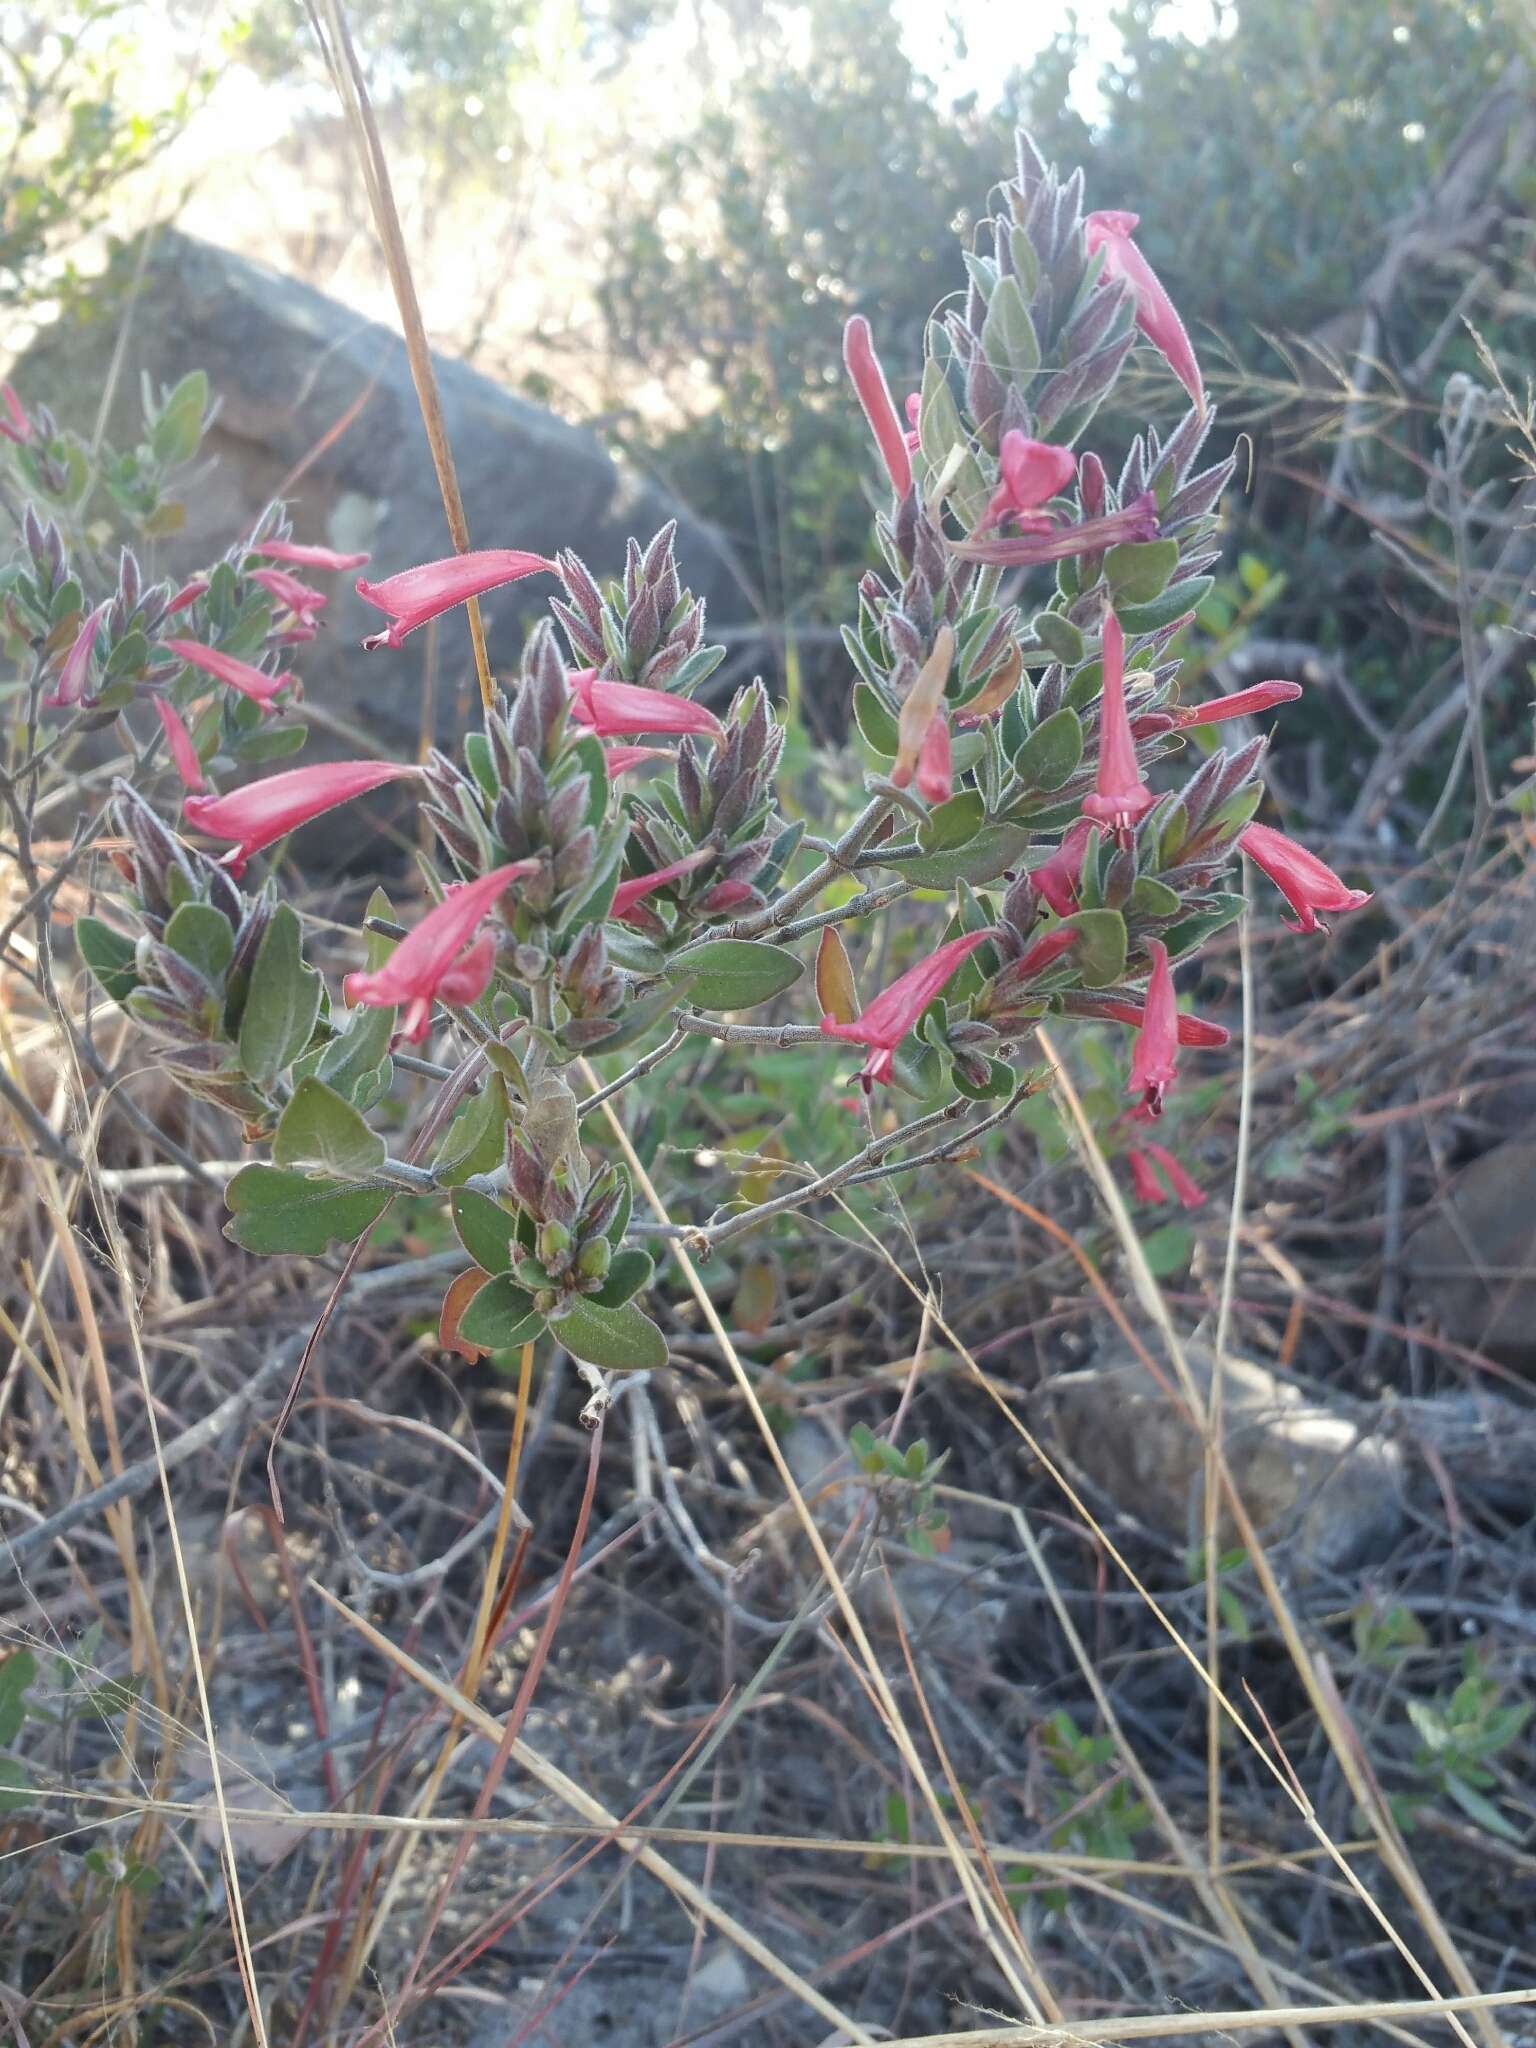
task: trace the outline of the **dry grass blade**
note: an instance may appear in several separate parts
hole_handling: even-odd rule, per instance
[[[788,1496],[863,1664],[873,1699],[950,1855],[977,1927],[1005,1979],[1033,2018],[1059,2017],[1059,2009],[1014,1916],[982,1885],[949,1819],[835,1563],[788,1464],[750,1378],[684,1243],[677,1239],[672,1252],[729,1369]],[[659,1223],[671,1223],[666,1207],[610,1101],[602,1109],[634,1178]],[[600,1082],[589,1062],[579,1062],[589,1089],[596,1091]]]
[[[1463,2012],[1474,2016],[1495,2010],[1536,2004],[1536,1988],[1444,1999],[1287,2007],[1260,2011],[1231,2010],[1119,2017],[1058,2028],[1011,2025],[888,2040],[883,2048],[1059,2048],[1076,2043],[1164,2040],[1294,2026],[1360,2025],[1445,2019],[1455,2022]]]
[[[310,14],[357,145],[371,206],[402,324],[406,350],[454,548],[459,554],[469,550],[470,538],[454,462],[445,429],[440,394],[383,147],[341,0],[311,0]],[[470,597],[466,607],[482,704],[489,709],[494,689],[478,600]]]
[[[1336,1693],[1321,1683],[1293,1613],[1229,1469],[1221,1443],[1216,1439],[1209,1447],[1220,1475],[1223,1495],[1290,1656],[1334,1754],[1352,1787],[1363,1785],[1358,1742],[1343,1717]],[[1072,1082],[1042,1028],[1038,1035],[1054,1070],[1054,1087],[1065,1105],[1080,1154],[1116,1229],[1139,1302],[1160,1333],[1178,1373],[1192,1414],[1200,1412],[1183,1349],[1137,1233]],[[1435,1952],[1463,1996],[1477,1998],[1478,1988],[1395,1827],[1387,1826],[1379,1835],[1381,1854],[1416,1915]],[[1428,1992],[1438,1995],[1433,1981],[1385,1912],[1342,1855],[1334,1859],[1364,1906]],[[1332,1853],[1333,1845],[1299,1786],[1261,1749],[1278,1782],[1286,1787],[1318,1841]],[[1505,2048],[1504,2037],[1493,2017],[1478,2010],[1473,2016],[1486,2048]],[[1452,2028],[1469,2048],[1471,2040],[1459,2018],[1451,2016]],[[1365,1799],[1366,1811],[1384,1812],[1380,1802]]]
[[[536,1782],[601,1831],[612,1833],[618,1845],[671,1891],[690,1913],[698,1914],[797,1997],[859,2044],[870,2044],[874,2037],[774,1954],[772,1950],[608,1810],[602,1804],[522,1738],[511,1743],[509,1757]],[[412,1681],[446,1704],[469,1727],[499,1749],[505,1734],[502,1722],[399,1648],[314,1579],[310,1587],[339,1616]]]

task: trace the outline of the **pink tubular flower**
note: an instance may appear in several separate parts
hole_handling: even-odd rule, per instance
[[[1025,566],[1052,562],[1102,550],[1120,542],[1156,539],[1159,529],[1158,511],[1154,494],[1147,489],[1117,511],[1058,526],[1043,518],[1018,535],[975,536],[947,543],[952,553],[964,559],[1004,566]]]
[[[869,322],[863,315],[854,315],[845,323],[843,359],[898,499],[907,497],[912,487],[912,472],[908,444],[881,365],[875,352]]]
[[[390,781],[414,776],[420,771],[409,765],[363,760],[313,764],[263,778],[229,795],[188,797],[182,812],[188,824],[213,836],[239,842],[224,859],[232,874],[239,876],[251,856],[269,846],[300,825]]]
[[[183,785],[189,792],[201,793],[206,786],[202,768],[188,728],[177,711],[164,696],[156,696],[153,701],[167,740],[173,760]]]
[[[738,878],[728,878],[716,884],[705,893],[701,907],[709,913],[722,913],[759,900],[759,892],[748,881]]]
[[[295,566],[331,571],[343,571],[365,566],[371,558],[367,552],[343,553],[324,546],[274,539],[269,539],[256,544],[250,551]]]
[[[3,402],[4,417],[0,417],[0,436],[18,445],[25,444],[35,438],[35,429],[14,388],[7,383],[0,386],[0,402]]]
[[[417,1044],[428,1034],[434,999],[461,1005],[471,1003],[484,993],[494,969],[495,939],[490,932],[472,944],[477,927],[512,881],[537,869],[537,861],[511,863],[475,880],[447,888],[444,897],[398,945],[379,969],[348,974],[343,985],[347,1002],[354,1006],[391,1007],[405,1005],[401,1036]]]
[[[648,733],[702,734],[718,738],[722,730],[719,719],[705,707],[685,697],[617,680],[598,677],[593,670],[572,672],[569,680],[573,694],[573,711],[577,721],[601,737]]]
[[[622,774],[648,760],[673,758],[671,749],[642,745],[613,745],[604,749],[606,766],[610,777]]]
[[[1154,1117],[1160,1114],[1166,1094],[1177,1078],[1178,1013],[1170,963],[1165,944],[1154,939],[1147,945],[1153,964],[1148,986],[1144,1019],[1133,1050],[1129,1090],[1141,1098],[1141,1106]]]
[[[1246,715],[1258,714],[1281,704],[1299,699],[1303,693],[1300,685],[1290,681],[1270,680],[1255,684],[1237,692],[1215,698],[1200,704],[1178,707],[1173,714],[1173,722],[1181,727],[1209,724]]]
[[[49,707],[70,707],[84,701],[100,627],[112,605],[110,598],[98,605],[81,626],[51,690],[42,699]]]
[[[472,598],[539,572],[554,571],[555,564],[539,554],[515,550],[473,551],[409,568],[377,584],[358,578],[355,586],[358,596],[388,615],[392,623],[382,632],[365,638],[362,645],[369,650],[382,646],[398,649],[409,632]]]
[[[916,452],[920,449],[919,425],[921,404],[920,392],[911,392],[905,402],[905,413],[908,425],[904,440],[909,453]]]
[[[952,747],[948,716],[942,703],[931,717],[920,745],[914,783],[920,795],[931,805],[943,804],[953,795]]]
[[[189,607],[204,595],[209,587],[209,579],[197,577],[190,580],[175,593],[166,606],[165,616],[169,617]]]
[[[1133,1148],[1126,1154],[1131,1173],[1134,1195],[1138,1201],[1160,1205],[1168,1200],[1168,1192],[1158,1177],[1152,1162],[1145,1151]]]
[[[1094,792],[1082,800],[1083,815],[1109,828],[1122,845],[1127,843],[1136,824],[1155,801],[1141,774],[1126,710],[1124,692],[1124,634],[1115,613],[1106,610],[1103,625],[1103,672],[1098,767]]]
[[[865,1044],[870,1050],[860,1076],[867,1093],[875,1081],[888,1082],[892,1076],[894,1051],[969,954],[995,935],[991,927],[950,940],[915,965],[875,998],[851,1024],[824,1014],[820,1022],[823,1035]]]
[[[210,675],[266,707],[281,690],[292,683],[294,678],[286,673],[271,676],[249,663],[195,641],[169,638],[163,644],[167,650],[186,663]]]
[[[1184,1208],[1191,1209],[1203,1206],[1207,1195],[1165,1146],[1148,1139],[1145,1149],[1156,1162],[1177,1199]]]
[[[1104,996],[1090,990],[1072,995],[1070,1006],[1071,1014],[1104,1018],[1139,1028],[1146,1024],[1147,1006],[1121,998]],[[1230,1041],[1230,1033],[1224,1026],[1191,1014],[1177,1013],[1177,1042],[1179,1046],[1214,1049],[1226,1046]]]
[[[1022,533],[1048,533],[1055,523],[1049,514],[1036,509],[1064,489],[1076,473],[1076,458],[1069,448],[1032,439],[1016,428],[1004,433],[999,450],[1001,477],[981,524],[988,529],[1012,520]]]
[[[1138,214],[1110,209],[1089,214],[1086,220],[1087,245],[1091,255],[1102,248],[1106,256],[1104,278],[1128,281],[1135,297],[1137,325],[1161,352],[1199,410],[1205,411],[1205,399],[1199,366],[1188,333],[1154,269],[1131,238],[1139,222]]]
[[[688,874],[717,857],[715,848],[706,846],[698,849],[677,861],[645,875],[635,877],[619,884],[609,914],[612,919],[621,920],[645,897],[657,889]]]
[[[1238,845],[1256,863],[1283,894],[1297,914],[1298,921],[1283,920],[1291,930],[1304,934],[1329,929],[1317,916],[1318,911],[1345,912],[1362,906],[1372,900],[1369,892],[1349,888],[1320,858],[1276,829],[1251,823],[1238,836]]]
[[[1080,819],[1069,827],[1057,852],[1041,865],[1029,870],[1029,880],[1036,891],[1060,917],[1070,916],[1078,907],[1077,896],[1086,844],[1093,827],[1087,820]]]
[[[284,608],[306,623],[330,602],[327,596],[286,571],[266,568],[250,571],[251,579],[265,589]]]

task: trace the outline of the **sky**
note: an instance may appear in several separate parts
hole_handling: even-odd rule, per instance
[[[898,0],[905,44],[914,61],[956,96],[974,90],[985,100],[1003,73],[1029,60],[1074,13],[1088,40],[1088,54],[1075,79],[1072,97],[1080,113],[1091,122],[1100,110],[1096,82],[1103,65],[1115,57],[1121,44],[1110,17],[1119,0]],[[1169,0],[1160,13],[1166,30],[1197,37],[1210,31],[1214,0]]]

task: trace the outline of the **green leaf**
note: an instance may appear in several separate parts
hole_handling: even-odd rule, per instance
[[[169,395],[150,432],[150,446],[156,461],[166,468],[187,462],[198,451],[209,395],[209,381],[205,372],[198,370],[184,376]]]
[[[692,976],[691,999],[704,1009],[749,1009],[770,999],[800,980],[805,964],[785,948],[758,941],[721,939],[694,946],[668,964],[665,971],[670,981]]]
[[[1029,793],[1054,791],[1064,785],[1077,770],[1082,758],[1084,743],[1081,723],[1074,709],[1063,706],[1037,726],[1014,757],[1014,772]]]
[[[349,1101],[321,1080],[310,1076],[300,1081],[278,1122],[271,1149],[274,1165],[320,1171],[336,1179],[356,1180],[376,1171],[386,1158],[386,1145]]]
[[[242,1169],[228,1184],[225,1201],[232,1213],[223,1234],[244,1250],[262,1255],[286,1253],[322,1254],[334,1243],[350,1244],[381,1215],[392,1197],[387,1189],[335,1188],[310,1180],[304,1174],[255,1163]]]
[[[1160,919],[1176,915],[1181,906],[1181,899],[1175,890],[1151,876],[1140,876],[1135,883],[1126,904],[1127,911],[1133,916]]]
[[[924,851],[933,853],[966,846],[975,838],[985,820],[985,804],[977,791],[963,791],[935,808],[918,828],[917,838]]]
[[[1080,629],[1061,612],[1046,610],[1034,615],[1031,628],[1035,638],[1059,661],[1070,668],[1082,661],[1085,650],[1084,637]]]
[[[101,989],[114,1002],[122,1004],[138,985],[135,941],[92,916],[82,915],[75,920],[74,935],[82,958]]]
[[[864,738],[874,752],[883,757],[894,757],[899,747],[899,732],[897,719],[869,684],[861,681],[854,686],[853,707],[855,719]]]
[[[1112,987],[1124,978],[1127,936],[1124,919],[1117,910],[1091,909],[1075,912],[1062,923],[1082,934],[1068,957],[1087,988]]]
[[[665,1338],[657,1325],[631,1302],[617,1308],[597,1307],[578,1297],[552,1327],[555,1336],[575,1358],[607,1370],[635,1370],[658,1369],[666,1364],[668,1354]]]
[[[1154,1277],[1165,1278],[1186,1268],[1193,1253],[1195,1240],[1193,1231],[1184,1223],[1170,1222],[1151,1232],[1142,1242],[1142,1250]]]
[[[303,963],[301,925],[291,906],[280,903],[264,935],[252,973],[239,1033],[240,1061],[247,1075],[258,1084],[269,1083],[306,1048],[318,1014],[322,990],[320,974]]]
[[[910,1033],[896,1049],[893,1059],[892,1078],[895,1085],[918,1100],[927,1100],[939,1090],[944,1078],[945,1059],[938,1049],[924,1039]]]
[[[543,1331],[544,1320],[532,1312],[532,1296],[504,1272],[492,1279],[474,1295],[459,1323],[459,1335],[469,1343],[494,1351],[530,1341]]]
[[[194,968],[213,986],[218,986],[234,954],[234,934],[225,916],[210,904],[189,901],[176,911],[165,925],[164,940],[172,951]]]
[[[1122,542],[1108,549],[1104,561],[1104,571],[1116,599],[1132,605],[1147,604],[1161,596],[1178,564],[1180,544],[1174,538],[1139,542]]]
[[[1002,276],[993,290],[981,334],[982,347],[991,366],[1005,377],[1022,382],[1038,369],[1041,359],[1039,341],[1018,280],[1011,276]]]
[[[490,1172],[504,1161],[506,1126],[511,1113],[503,1076],[497,1073],[488,1076],[483,1086],[460,1104],[448,1126],[433,1162],[439,1178],[446,1183],[462,1181],[476,1173]]]
[[[472,776],[486,798],[493,802],[499,793],[499,786],[489,739],[484,733],[471,733],[464,739],[464,758]]]
[[[918,428],[921,453],[935,479],[944,470],[951,450],[969,443],[940,358],[930,354],[924,372],[921,389]],[[967,453],[946,492],[967,528],[973,525],[984,508],[988,492],[979,467],[973,456]]]
[[[26,1693],[37,1676],[38,1664],[35,1655],[23,1647],[15,1651],[0,1664],[0,1746],[8,1747],[15,1741],[22,1727],[27,1710]]]
[[[308,736],[308,727],[301,722],[284,720],[267,723],[254,732],[240,735],[232,744],[232,751],[244,767],[264,765],[302,751]]]
[[[1230,924],[1243,914],[1245,898],[1236,894],[1222,894],[1217,897],[1211,909],[1195,913],[1169,928],[1163,935],[1171,961],[1175,961],[1202,945],[1216,932]]]
[[[28,1768],[16,1756],[0,1755],[0,1813],[17,1811],[33,1804],[35,1796],[31,1789],[31,1777]]]
[[[1510,1822],[1497,1806],[1481,1792],[1474,1789],[1463,1777],[1451,1773],[1446,1776],[1445,1788],[1448,1795],[1474,1822],[1485,1830],[1505,1840],[1518,1843],[1523,1839],[1522,1831]]]
[[[662,973],[666,958],[655,942],[642,934],[620,925],[615,925],[604,934],[608,956],[614,965],[634,974],[649,975]]]
[[[650,1285],[655,1274],[655,1261],[649,1254],[639,1248],[627,1248],[615,1253],[602,1285],[588,1300],[601,1308],[617,1308]]]
[[[1115,607],[1122,626],[1128,635],[1144,634],[1160,630],[1188,612],[1197,609],[1211,588],[1213,580],[1210,576],[1197,576],[1169,586],[1158,596],[1145,603],[1126,602]]]
[[[454,1189],[451,1198],[451,1211],[454,1227],[465,1249],[478,1266],[492,1275],[508,1271],[522,1248],[519,1213],[504,1208],[496,1201],[478,1192],[459,1187]]]
[[[382,1068],[386,1087],[391,1069],[388,1054],[397,1012],[391,1007],[360,1007],[351,1012],[344,1027],[323,1048],[313,1072],[359,1108],[369,1106],[377,1097],[374,1086]]]
[[[1010,824],[995,823],[984,826],[968,845],[937,853],[895,858],[881,854],[879,862],[921,887],[947,888],[962,880],[977,884],[993,880],[1021,859],[1030,841],[1030,833]]]

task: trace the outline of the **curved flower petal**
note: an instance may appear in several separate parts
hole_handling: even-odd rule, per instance
[[[1133,1052],[1129,1090],[1141,1097],[1142,1106],[1154,1116],[1160,1114],[1167,1091],[1177,1078],[1178,1013],[1170,962],[1165,944],[1154,939],[1147,945],[1153,964],[1148,986],[1144,1017]]]
[[[306,822],[391,781],[417,776],[420,771],[411,765],[357,760],[316,764],[265,777],[227,795],[188,797],[182,814],[190,825],[213,836],[239,842],[224,861],[234,875],[240,874],[250,857]]]
[[[601,737],[646,733],[692,733],[718,737],[723,730],[719,719],[705,707],[685,697],[618,680],[598,677],[593,670],[573,672],[569,679],[573,695],[573,712],[578,721]]]
[[[1304,934],[1328,929],[1317,916],[1318,911],[1342,912],[1361,907],[1371,900],[1370,892],[1349,888],[1320,858],[1276,829],[1252,823],[1239,834],[1238,843],[1286,897],[1297,914],[1298,922],[1285,921],[1290,929]]]
[[[912,471],[906,433],[903,429],[882,367],[874,348],[870,324],[863,315],[854,315],[845,324],[843,350],[845,366],[871,429],[897,498],[905,498],[912,489]]]
[[[384,632],[366,637],[362,644],[367,650],[382,646],[399,648],[407,635],[422,625],[473,598],[536,573],[555,570],[555,563],[539,554],[516,550],[479,550],[415,566],[375,584],[359,577],[355,586],[358,595],[390,617],[391,623]]]
[[[298,543],[290,540],[269,539],[256,544],[250,551],[292,565],[330,571],[343,571],[365,566],[371,558],[367,552],[345,553],[320,545]]]
[[[439,999],[460,1003],[477,999],[487,985],[494,965],[495,938],[490,934],[471,947],[478,926],[513,880],[537,870],[537,861],[510,863],[474,880],[447,888],[442,902],[429,911],[377,969],[354,972],[344,979],[345,999],[354,1006],[405,1007],[404,1034],[415,1043],[427,1035],[432,1002]]]
[[[168,639],[162,643],[166,649],[184,662],[212,676],[264,706],[269,706],[275,696],[295,680],[289,673],[270,675],[250,663],[192,640]]]
[[[1126,710],[1124,691],[1124,634],[1116,614],[1106,610],[1103,623],[1103,679],[1100,720],[1099,759],[1094,792],[1082,800],[1083,815],[1109,828],[1122,844],[1155,800],[1142,776]]]
[[[165,697],[157,695],[153,700],[178,773],[185,788],[192,793],[202,792],[206,785],[200,761],[187,726],[175,708]]]
[[[1130,285],[1135,299],[1137,325],[1161,352],[1199,410],[1205,412],[1203,382],[1191,340],[1162,283],[1132,237],[1140,216],[1129,212],[1110,210],[1088,214],[1085,224],[1089,253],[1105,250],[1105,278],[1123,278]]]
[[[111,607],[112,600],[108,599],[99,604],[83,623],[60,670],[52,688],[41,701],[49,707],[68,707],[84,701],[100,626]]]
[[[980,945],[996,936],[993,927],[953,938],[922,959],[873,1000],[853,1022],[843,1022],[828,1014],[821,1018],[822,1035],[864,1044],[871,1049],[862,1074],[866,1089],[873,1082],[890,1080],[895,1049],[968,956]]]

